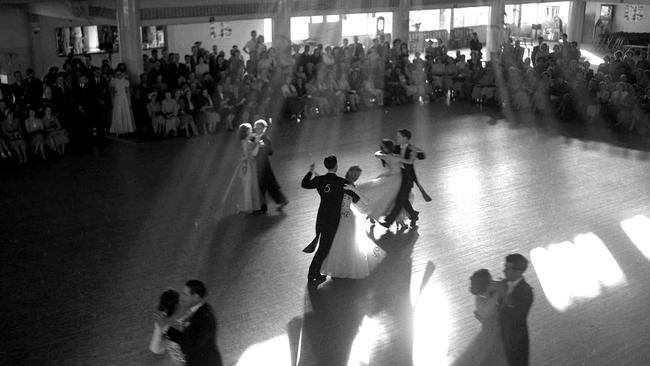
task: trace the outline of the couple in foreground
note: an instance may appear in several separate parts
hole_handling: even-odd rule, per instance
[[[527,316],[532,305],[534,296],[531,286],[525,281],[523,274],[528,265],[528,261],[522,254],[511,254],[505,257],[504,279],[500,281],[494,281],[488,269],[481,269],[473,273],[470,279],[470,291],[475,297],[475,316],[482,324],[481,331],[474,341],[462,356],[452,366],[529,366],[529,339],[527,321]]]
[[[338,164],[335,156],[325,157],[324,164],[329,173],[319,176],[314,171],[314,163],[310,165],[310,170],[302,180],[302,187],[306,189],[317,189],[321,199],[316,222],[316,237],[303,251],[310,253],[316,250],[308,275],[309,282],[323,282],[327,275],[337,278],[365,278],[380,263],[385,254],[368,236],[361,228],[365,227],[364,214],[373,221],[385,217],[381,224],[389,228],[395,221],[399,227],[406,227],[405,220],[408,214],[411,227],[415,227],[419,215],[411,206],[412,196],[410,192],[415,180],[413,165],[417,149],[408,143],[411,135],[409,130],[399,130],[398,135],[399,146],[394,146],[391,140],[383,140],[380,150],[374,155],[379,158],[386,169],[380,176],[371,181],[355,186],[362,170],[357,166],[350,167],[344,179],[336,175]]]
[[[165,291],[160,298],[158,310],[154,315],[154,330],[149,348],[153,353],[160,354],[167,353],[169,357],[168,362],[170,366],[222,366],[221,356],[216,345],[216,337],[217,323],[212,308],[205,300],[207,291],[203,282],[196,280],[191,280],[186,282],[181,294],[172,289]]]

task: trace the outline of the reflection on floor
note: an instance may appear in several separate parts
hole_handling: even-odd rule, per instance
[[[489,108],[482,112],[461,103],[398,107],[367,111],[335,118],[272,126],[275,172],[292,203],[283,211],[259,217],[238,215],[228,199],[237,188],[234,166],[239,162],[238,142],[233,134],[222,133],[206,138],[149,142],[115,140],[102,152],[23,167],[6,167],[0,185],[2,204],[0,214],[2,301],[4,337],[0,357],[11,365],[161,365],[165,359],[147,350],[157,296],[169,286],[179,287],[188,278],[202,278],[209,287],[208,299],[219,315],[219,344],[227,365],[448,365],[464,353],[481,327],[474,317],[468,279],[473,271],[484,267],[500,278],[505,254],[520,251],[532,260],[526,277],[537,295],[529,318],[533,365],[642,365],[650,356],[647,344],[650,265],[650,193],[647,144],[633,137],[613,134],[593,125],[567,124],[523,114],[506,117]],[[355,163],[364,169],[360,182],[375,177],[382,168],[372,155],[382,137],[393,137],[398,126],[414,130],[414,142],[428,152],[426,160],[416,162],[418,177],[434,200],[426,204],[416,190],[415,208],[422,213],[418,229],[391,233],[380,227],[366,227],[388,256],[367,280],[330,280],[315,290],[306,287],[306,271],[311,258],[299,250],[312,238],[318,201],[315,192],[300,189],[299,182],[312,160],[320,167],[323,156],[335,152],[342,172]]]

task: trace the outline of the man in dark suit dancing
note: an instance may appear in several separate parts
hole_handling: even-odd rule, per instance
[[[394,154],[400,154],[402,165],[401,174],[402,178],[402,182],[393,207],[390,213],[386,216],[384,221],[380,221],[380,224],[386,227],[390,227],[402,209],[405,209],[411,220],[410,224],[412,228],[415,227],[420,213],[414,210],[409,200],[410,193],[416,179],[413,163],[419,150],[410,144],[411,132],[406,129],[400,129],[397,134],[397,142],[399,145],[395,146]]]
[[[222,366],[222,362],[220,354],[216,346],[216,336],[217,324],[211,306],[205,302],[206,289],[204,284],[200,281],[196,280],[191,280],[186,283],[181,295],[181,303],[189,309],[188,317],[184,320],[180,326],[174,324],[166,331],[166,335],[169,340],[180,345],[183,352],[185,354],[187,366]]]
[[[270,195],[273,200],[277,203],[280,210],[289,202],[283,193],[275,177],[270,163],[269,156],[273,154],[272,144],[266,133],[268,126],[265,120],[259,120],[254,123],[255,136],[259,143],[259,149],[256,158],[258,173],[258,179],[262,197],[263,198],[262,211],[266,212],[268,208],[266,202],[266,192]]]
[[[511,254],[506,257],[504,272],[506,279],[504,280],[507,287],[507,291],[500,310],[499,319],[504,347],[510,366],[529,366],[529,339],[527,321],[527,316],[532,305],[533,301],[533,290],[523,277],[523,273],[527,269],[528,261],[522,254]]]
[[[353,197],[354,202],[359,201],[359,196],[344,188],[348,183],[345,179],[336,175],[337,167],[337,158],[332,155],[324,158],[324,164],[328,171],[326,175],[318,176],[314,171],[314,164],[312,163],[309,171],[302,180],[301,186],[306,189],[317,189],[321,199],[317,216],[316,229],[316,236],[310,245],[302,251],[309,253],[313,252],[318,242],[318,247],[311,263],[308,274],[309,281],[320,282],[324,281],[327,277],[320,274],[320,269],[323,262],[329,253],[340,219],[341,206],[344,193],[348,194]]]

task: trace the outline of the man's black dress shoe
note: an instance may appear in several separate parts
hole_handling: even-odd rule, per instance
[[[415,216],[411,218],[410,222],[410,226],[411,228],[415,228],[417,226],[417,222],[419,218],[419,212],[416,212]]]
[[[312,253],[316,250],[316,246],[317,246],[319,240],[319,236],[317,235],[312,241],[310,244],[305,247],[302,251],[305,253]]]
[[[302,251],[305,253],[313,253],[315,250],[316,246],[311,244],[307,245]]]
[[[310,283],[314,283],[316,284],[324,282],[328,279],[326,278],[328,277],[321,275],[317,276],[312,276],[308,277],[309,284]]]
[[[385,228],[390,228],[391,224],[390,224],[384,220],[379,220],[378,223],[382,226],[387,227]]]

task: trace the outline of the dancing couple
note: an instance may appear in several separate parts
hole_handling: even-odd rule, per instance
[[[155,322],[153,335],[149,347],[152,352],[158,354],[169,354],[169,364],[173,366],[219,366],[223,364],[219,351],[216,345],[216,335],[217,323],[211,307],[205,300],[206,288],[202,281],[191,280],[186,282],[181,294],[171,289],[166,291],[161,295],[158,310],[154,315]]]
[[[495,282],[487,269],[481,269],[473,273],[470,279],[470,291],[475,297],[475,316],[482,324],[481,331],[474,341],[462,356],[454,362],[453,366],[529,366],[529,339],[527,321],[527,316],[532,305],[534,296],[532,288],[525,280],[523,275],[528,265],[528,261],[522,254],[511,254],[506,256],[504,269],[505,279]]]
[[[390,140],[383,140],[380,150],[375,154],[383,163],[385,170],[377,179],[355,186],[362,170],[357,166],[350,167],[344,179],[336,175],[338,164],[335,156],[329,156],[323,161],[328,173],[321,176],[314,173],[314,163],[302,181],[301,186],[306,189],[316,189],[321,197],[321,201],[317,215],[315,239],[302,251],[309,253],[316,251],[309,269],[308,276],[309,282],[323,282],[327,275],[336,278],[363,278],[369,275],[385,256],[385,252],[375,245],[362,228],[365,228],[365,214],[373,221],[385,216],[381,223],[389,228],[394,221],[405,228],[404,220],[410,216],[411,227],[415,227],[419,214],[412,208],[410,190],[413,185],[415,174],[413,169],[414,149],[409,146],[410,131],[401,129],[398,133],[399,151],[395,148]],[[410,163],[410,169],[403,167]]]
[[[415,211],[412,206],[413,197],[411,190],[414,184],[418,186],[425,201],[431,200],[417,179],[414,168],[414,159],[424,159],[425,155],[422,150],[410,143],[411,133],[408,129],[400,129],[397,133],[397,145],[388,139],[382,140],[379,151],[375,152],[375,157],[379,158],[384,168],[384,172],[374,179],[368,182],[359,185],[359,189],[368,199],[368,204],[360,203],[358,208],[366,214],[373,224],[376,220],[383,226],[390,228],[393,223],[397,224],[398,229],[406,227],[406,217],[410,218],[410,227],[414,229],[419,218],[419,212]],[[384,216],[384,220],[379,219]]]
[[[272,170],[269,158],[273,153],[272,143],[267,134],[268,124],[263,120],[259,120],[254,123],[254,127],[247,123],[239,125],[238,134],[242,150],[242,162],[238,168],[238,174],[241,184],[242,193],[239,201],[236,205],[239,211],[254,214],[261,214],[267,212],[266,193],[277,203],[279,211],[290,202],[282,192]]]

